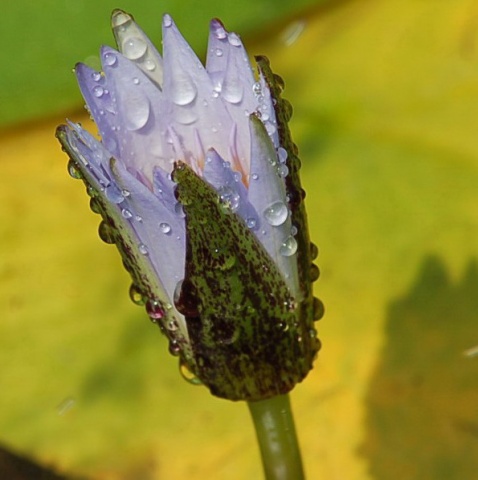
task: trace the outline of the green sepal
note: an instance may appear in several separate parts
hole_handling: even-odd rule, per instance
[[[186,263],[185,278],[175,307],[185,316],[195,364],[189,367],[214,395],[232,400],[260,400],[290,391],[309,371],[319,346],[315,334],[300,317],[303,308],[292,297],[280,271],[260,243],[241,218],[221,203],[215,190],[182,162],[176,162],[172,178],[177,184],[176,195],[186,214]]]

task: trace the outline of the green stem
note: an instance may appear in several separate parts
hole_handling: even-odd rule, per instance
[[[256,402],[248,402],[249,409],[253,420],[260,449],[263,465],[266,480],[305,480],[300,451],[298,444],[289,398],[287,394]]]

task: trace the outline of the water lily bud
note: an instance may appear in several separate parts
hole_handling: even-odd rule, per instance
[[[217,396],[234,400],[259,400],[288,392],[309,373],[320,346],[313,323],[323,315],[322,303],[313,297],[312,284],[318,277],[318,269],[312,262],[318,251],[310,242],[299,174],[300,164],[287,124],[292,112],[290,104],[281,98],[284,81],[272,72],[266,57],[256,57],[257,72],[253,71],[239,36],[227,31],[217,19],[211,22],[206,66],[202,65],[168,14],[163,17],[163,53],[162,57],[129,14],[116,9],[111,20],[119,51],[104,46],[101,51],[102,73],[79,63],[75,69],[82,94],[99,129],[101,142],[73,122],[58,127],[57,136],[70,157],[69,170],[72,176],[83,180],[91,197],[91,209],[103,217],[99,236],[108,243],[115,243],[134,282],[129,294],[134,302],[145,306],[147,313],[169,339],[171,354],[179,356],[182,372],[192,383],[203,383]]]

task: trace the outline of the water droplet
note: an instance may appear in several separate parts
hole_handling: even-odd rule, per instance
[[[276,128],[272,123],[268,122],[267,122],[265,126],[266,128],[267,133],[271,136],[275,133],[277,129]]]
[[[318,256],[319,252],[317,245],[315,245],[312,241],[310,244],[310,250],[311,260],[315,260]]]
[[[174,356],[178,356],[180,353],[181,352],[181,348],[179,344],[176,340],[170,340],[169,345],[169,353]]]
[[[233,177],[235,182],[240,182],[242,180],[242,176],[241,172],[235,171],[237,172],[233,172]]]
[[[224,39],[227,37],[227,33],[220,21],[214,19],[211,23],[211,28],[215,37],[220,40]]]
[[[124,201],[124,197],[121,191],[115,184],[111,183],[105,188],[105,192],[104,192],[107,199],[111,202],[115,204],[118,204]]]
[[[115,243],[114,236],[113,238],[111,227],[104,221],[102,221],[99,226],[98,232],[101,239],[103,241],[108,244],[112,244]]]
[[[156,64],[153,60],[149,59],[144,62],[144,68],[150,72],[155,70],[156,68]]]
[[[167,223],[163,222],[159,224],[160,231],[164,234],[170,234],[171,232],[171,226]]]
[[[131,301],[137,305],[143,305],[145,304],[143,296],[141,292],[135,284],[131,284],[129,291],[129,294]]]
[[[230,45],[235,46],[237,47],[241,45],[241,41],[239,37],[236,33],[230,33],[228,36],[228,40]]]
[[[292,225],[291,228],[290,233],[292,236],[296,236],[298,232],[298,228],[294,225]]]
[[[277,152],[278,158],[280,163],[285,163],[287,159],[288,155],[287,150],[286,151],[283,147],[279,147],[277,150]]]
[[[235,190],[228,186],[223,186],[218,189],[219,199],[222,206],[227,210],[235,213],[238,209],[240,204],[240,196]]]
[[[97,214],[99,214],[101,211],[100,204],[96,198],[92,197],[90,200],[89,204],[91,211]]]
[[[233,76],[225,79],[223,83],[222,88],[221,94],[224,99],[230,103],[237,104],[241,102],[244,93],[243,88],[242,79],[238,76]]]
[[[286,220],[288,216],[288,210],[285,204],[281,201],[275,202],[265,209],[264,216],[269,224],[273,226],[279,226],[283,224]]]
[[[199,379],[186,365],[182,360],[180,360],[179,369],[180,369],[180,373],[185,380],[190,383],[194,385],[201,385],[202,383]]]
[[[72,159],[70,159],[67,166],[69,175],[73,178],[76,179],[81,179],[82,177],[81,172],[78,168],[75,163]]]
[[[125,115],[125,124],[127,129],[131,131],[135,131],[140,129],[146,125],[150,115],[150,104],[148,98],[141,90],[129,91],[122,104],[122,109]]]
[[[123,44],[122,49],[122,53],[128,58],[132,60],[136,60],[144,56],[146,52],[148,47],[146,43],[143,39],[136,37],[129,37]]]
[[[252,87],[254,95],[260,95],[262,91],[262,88],[260,83],[259,82],[255,82]]]
[[[138,247],[140,253],[144,255],[148,255],[148,249],[146,245],[144,244],[139,244]]]
[[[122,191],[121,192],[124,197],[128,197],[130,196],[130,192],[126,189],[122,189]]]
[[[316,297],[314,297],[313,300],[313,317],[314,321],[319,320],[323,317],[324,313],[324,306],[322,302]]]
[[[139,222],[140,224],[143,220],[143,219],[140,215],[136,215],[135,217],[135,221]]]
[[[117,62],[117,56],[112,52],[106,52],[103,57],[104,61],[104,64],[111,67],[115,65]]]
[[[257,180],[259,179],[259,175],[257,173],[253,173],[251,176],[252,180]]]
[[[280,330],[284,332],[287,332],[289,329],[289,325],[287,321],[282,322],[282,321],[277,324],[277,325]]]
[[[294,255],[297,251],[298,246],[297,242],[293,236],[288,236],[281,246],[279,250],[280,254],[287,257]]]
[[[288,175],[289,171],[288,166],[284,164],[280,164],[277,169],[278,175],[282,178],[284,178]]]
[[[136,77],[133,78],[133,82],[136,86],[137,85],[140,83],[140,80]]]
[[[219,57],[223,56],[223,50],[219,48],[216,48],[215,51],[215,55]]]
[[[132,218],[133,215],[132,214],[128,209],[122,209],[121,213],[122,215],[125,219],[129,219]]]
[[[320,270],[315,264],[311,264],[310,266],[309,277],[310,281],[313,282],[317,281],[320,276]]]
[[[177,320],[170,320],[167,324],[166,326],[168,330],[173,332],[177,330],[179,327],[177,322],[175,321]]]
[[[185,214],[183,206],[181,203],[177,202],[174,207],[175,212],[179,217],[184,218],[185,216]]]
[[[93,80],[93,81],[97,82],[100,81],[101,77],[101,74],[98,72],[93,72],[91,76]]]
[[[253,229],[255,228],[257,224],[257,220],[255,218],[251,217],[250,217],[246,219],[246,224],[249,229]]]
[[[171,16],[169,14],[165,14],[163,17],[163,26],[167,28],[171,27],[172,23],[173,23],[172,20]]]
[[[102,97],[104,93],[104,88],[98,85],[93,88],[93,92],[94,96],[98,98]]]
[[[154,322],[163,318],[165,313],[165,312],[162,306],[158,301],[149,299],[146,303],[146,311],[151,320]]]
[[[197,95],[197,90],[196,86],[187,73],[183,72],[176,72],[176,75],[174,77],[174,81],[171,88],[171,96],[172,100],[175,104],[179,106],[183,106],[188,105],[194,101]]]

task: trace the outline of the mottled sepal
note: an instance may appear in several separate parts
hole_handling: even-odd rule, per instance
[[[304,299],[301,316],[308,325],[313,329],[313,322],[322,317],[324,310],[322,303],[313,297],[313,282],[318,279],[318,270],[312,262],[317,256],[318,252],[316,245],[310,243],[309,231],[306,211],[304,202],[305,192],[301,184],[299,173],[301,166],[297,145],[293,143],[288,123],[292,115],[292,107],[289,101],[282,98],[282,92],[284,88],[284,82],[282,78],[272,72],[269,61],[266,56],[256,56],[255,58],[261,75],[269,87],[273,100],[277,122],[277,129],[279,137],[279,144],[287,151],[286,162],[289,173],[285,178],[285,182],[289,206],[291,213],[292,224],[296,226],[297,230],[296,240],[298,245],[297,252],[297,263],[300,288]],[[316,307],[320,304],[321,308]]]
[[[297,304],[291,294],[281,273],[266,251],[241,218],[222,204],[216,191],[183,162],[177,162],[172,177],[177,184],[176,195],[186,214],[186,263],[185,278],[175,306],[185,317],[195,365],[188,365],[191,371],[217,396],[233,400],[259,400],[288,392],[305,377],[319,348],[319,343],[310,322],[302,317],[307,310],[307,318],[312,318],[312,299],[307,298],[305,304]]]
[[[117,181],[119,177],[117,161],[111,157],[108,168],[102,165],[101,170],[103,174],[102,182],[98,182],[95,176],[96,166],[92,163],[92,159],[99,155],[99,151],[90,151],[76,131],[66,125],[62,125],[57,128],[56,135],[62,146],[70,157],[69,170],[74,172],[74,178],[81,178],[86,186],[91,199],[91,206],[93,211],[101,215],[103,219],[99,228],[99,236],[107,243],[115,244],[122,258],[123,262],[133,281],[133,286],[130,295],[135,303],[144,305],[149,316],[153,322],[157,324],[168,338],[171,345],[177,347],[176,355],[188,360],[189,364],[194,362],[186,334],[179,328],[170,328],[179,323],[178,314],[170,303],[168,295],[152,263],[152,258],[144,249],[145,245],[138,242],[138,236],[137,227],[132,224],[131,199],[141,192],[129,193],[118,203],[112,202],[108,197],[106,182],[118,189]],[[83,147],[83,154],[79,147]],[[143,223],[142,219],[137,223]]]

